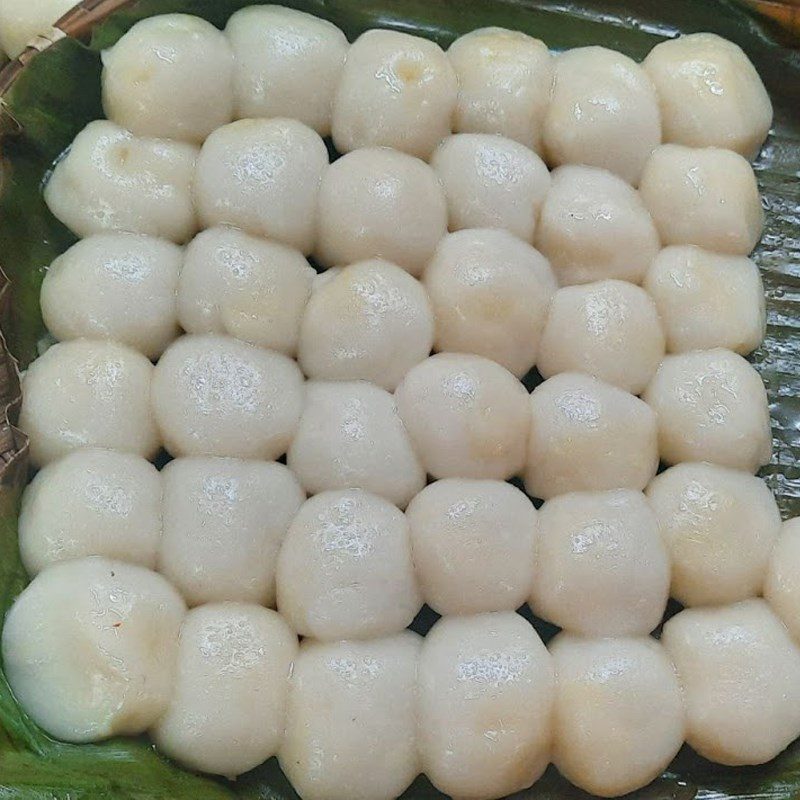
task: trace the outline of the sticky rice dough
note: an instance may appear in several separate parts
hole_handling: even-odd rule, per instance
[[[35,36],[48,33],[56,21],[74,7],[74,0],[25,0],[25,2],[5,2],[0,5],[0,47],[9,58],[16,58]]]
[[[774,611],[781,619],[797,642],[800,642],[800,523],[796,517],[783,523],[779,537],[773,550],[764,587],[764,596]]]

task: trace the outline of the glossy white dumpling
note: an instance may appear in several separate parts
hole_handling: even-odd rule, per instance
[[[226,227],[213,227],[198,234],[187,247],[177,291],[178,319],[188,333],[226,333],[235,337],[291,356],[295,355],[301,320],[309,297],[315,272],[300,252],[285,245],[250,235],[240,230]]]
[[[162,471],[163,489],[163,533],[158,556],[158,568],[182,594],[189,606],[230,600],[275,606],[275,573],[279,549],[291,522],[306,497],[296,477],[282,463],[196,456],[172,460]]]
[[[242,603],[221,603],[203,606],[188,613],[181,628],[178,646],[176,674],[170,702],[165,712],[151,729],[150,734],[161,752],[191,769],[233,778],[257,766],[276,754],[282,740],[286,717],[289,676],[298,648],[297,637],[277,613],[259,606]]]
[[[406,512],[410,527],[412,552],[418,578],[426,603],[440,614],[469,614],[487,611],[514,610],[525,603],[529,594],[534,570],[534,549],[538,528],[537,511],[525,494],[511,484],[499,481],[460,479],[447,479],[431,483],[412,500]]]
[[[81,240],[52,262],[46,273],[41,288],[40,300],[44,324],[56,339],[94,338],[115,340],[138,350],[149,358],[157,358],[178,334],[175,294],[183,259],[183,250],[173,243],[143,235],[120,233],[103,233]]]
[[[55,22],[74,7],[74,0],[25,0],[25,2],[5,2],[0,5],[0,48],[9,58],[17,58],[35,36],[48,34]]]
[[[642,65],[656,87],[660,105],[664,141],[696,147],[714,146],[734,150],[749,160],[756,156],[771,126],[773,113],[769,96],[755,68],[745,53],[739,46],[712,33],[695,33],[659,43],[647,56]]]
[[[398,410],[426,471],[435,478],[452,477],[506,479],[519,474],[523,470],[530,417],[528,394],[522,384],[507,370],[488,359],[468,354],[444,353],[427,359],[412,369],[395,392]]]
[[[363,641],[324,643],[307,640],[303,642],[291,673],[286,732],[279,754],[280,765],[296,790],[306,800],[392,800],[402,794],[419,772],[419,757],[417,753],[415,704],[416,680],[421,638],[409,630],[394,636]]]
[[[606,797],[617,797],[647,785],[662,773],[682,746],[685,729],[685,715],[681,691],[674,668],[661,645],[650,637],[587,639],[564,633],[557,636],[549,645],[556,673],[556,689],[553,760],[559,771],[572,783],[591,794]]]
[[[637,63],[622,53],[598,46],[571,49],[558,55],[554,58],[555,76],[552,98],[544,121],[543,136],[544,149],[549,163],[554,165],[571,164],[585,164],[610,170],[634,186],[638,184],[644,165],[653,149],[661,143],[661,128],[658,100],[652,81]]]
[[[669,554],[659,534],[658,520],[642,494],[627,488],[601,492],[574,492],[548,500],[540,510],[531,606],[535,614],[572,633],[589,636],[622,636],[649,633],[660,623],[667,602],[670,582]]]
[[[323,177],[319,202],[319,231],[315,255],[322,264],[341,266],[376,257],[398,264],[415,276],[420,274],[447,229],[447,208],[443,191],[434,171],[425,163],[408,155],[385,148],[366,148],[347,154],[334,162]]]
[[[198,149],[192,144],[161,139],[137,137],[110,121],[97,120],[90,123],[77,135],[65,157],[59,161],[44,189],[44,198],[51,212],[80,238],[111,230],[146,234],[182,243],[192,236],[197,227],[191,189]]]
[[[598,168],[576,165],[561,167],[552,173],[552,185],[541,210],[535,243],[537,248],[549,259],[561,285],[580,284],[608,278],[640,283],[660,246],[656,228],[639,194],[622,180],[611,173]]]
[[[488,27],[475,30],[456,39],[447,50],[447,55],[457,75],[459,86],[458,98],[452,124],[454,132],[498,134],[517,141],[537,152],[541,146],[541,130],[552,90],[553,66],[549,50],[543,42],[521,32],[497,27]]]
[[[741,471],[704,463],[684,463],[670,468],[656,477],[647,488],[647,495],[658,519],[662,536],[670,552],[672,571],[671,595],[685,606],[724,604],[760,595],[763,587],[769,560],[781,526],[780,513],[770,490],[761,479]]]
[[[204,455],[274,459],[285,453],[294,435],[305,398],[303,377],[295,363],[284,355],[248,344],[226,336],[208,335],[191,335],[180,338],[167,349],[154,371],[152,393],[153,411],[162,434],[165,447],[173,456]]]
[[[444,139],[432,156],[431,164],[443,185],[448,204],[449,226],[451,231],[467,228],[501,228],[528,242],[532,241],[541,206],[550,187],[550,176],[544,163],[538,155],[517,142],[500,136],[485,134],[457,134]]]
[[[796,641],[800,641],[800,522],[796,517],[783,523],[779,537],[773,549],[764,586],[764,596],[773,610],[782,620]]]
[[[139,21],[110,48],[102,52],[102,89],[104,110],[107,118],[139,136],[154,136],[200,143],[214,130],[233,119],[233,53],[225,36],[210,23],[198,17],[185,14],[162,14]]]
[[[234,86],[235,112],[238,118],[283,117],[299,120],[325,137],[330,133],[332,102],[348,47],[347,40],[341,30],[328,21],[300,11],[275,5],[243,7],[229,18],[225,31],[235,56]]]
[[[296,120],[277,118],[240,120],[215,130],[205,142],[198,157],[194,186],[194,196],[199,219],[203,226],[232,225],[254,235],[274,239],[308,254],[313,249],[317,223],[317,204],[320,182],[328,167],[328,153],[323,141],[316,132]]]
[[[343,268],[315,288],[306,308],[300,331],[298,362],[308,378],[323,380],[368,380],[392,392],[409,369],[429,356],[434,339],[434,317],[428,295],[420,283],[399,266],[379,259],[370,259]]]
[[[389,392],[365,381],[321,382],[312,381],[307,384],[305,405],[295,437],[288,451],[287,462],[307,491],[312,494],[334,489],[360,488],[376,494],[403,508],[425,485],[425,472],[413,449],[407,432],[398,414],[394,399]]]
[[[634,394],[640,394],[653,376],[665,353],[665,338],[655,303],[643,289],[626,281],[604,280],[588,284],[564,287],[558,290],[551,303],[540,344],[537,366],[544,378],[563,372],[579,372],[586,373]]]
[[[110,736],[140,734],[156,721],[167,707],[172,689],[179,628],[186,612],[182,599],[164,578],[143,567],[98,557],[91,557],[58,563],[41,572],[19,596],[6,617],[1,639],[5,674],[15,695],[26,711],[47,733],[61,740],[79,743],[96,741]]]
[[[649,159],[642,176],[640,190],[643,199],[654,221],[664,245],[693,244],[710,250],[733,255],[748,255],[760,239],[764,222],[764,215],[755,175],[749,163],[740,155],[720,148],[693,148],[669,144],[657,148]]]
[[[153,366],[142,354],[114,342],[79,339],[54,345],[27,368],[22,383],[22,403],[18,425],[30,438],[30,456],[34,465],[40,466],[81,447],[99,447],[130,452],[150,459],[158,451],[160,439],[150,404],[150,395]]]
[[[787,630],[763,600],[751,599],[730,606],[686,609],[665,623],[661,640],[677,669],[683,690],[687,714],[687,743],[701,755],[712,761],[731,766],[762,764],[772,759],[800,735],[800,649],[790,638]]]
[[[161,479],[154,466],[137,455],[84,447],[71,453],[41,469],[24,491],[19,519],[19,545],[21,559],[29,575],[34,576],[51,563],[91,555],[99,555],[154,568],[161,534]]]
[[[436,623],[423,641],[418,680],[419,702],[418,744],[424,773],[442,793],[467,800],[486,800],[503,797],[531,786],[541,775],[549,762],[554,688],[553,668],[550,656],[535,631],[526,620],[512,612],[496,612],[467,617],[444,617]]]
[[[566,492],[623,488],[643,490],[655,473],[658,465],[657,431],[655,415],[646,403],[620,389],[588,376],[575,373],[560,373],[541,384],[530,394],[531,428],[525,477],[526,490],[531,496],[547,499]]]
[[[687,461],[706,461],[753,473],[769,462],[772,451],[772,438],[767,395],[759,373],[742,357],[728,350],[718,348],[706,351],[695,351],[666,357],[642,397],[655,412],[658,419],[659,452],[662,460],[669,464]]]
[[[766,321],[764,288],[758,267],[747,257],[714,253],[692,245],[677,245],[664,248],[653,261],[644,279],[644,287],[656,303],[665,330],[668,351],[674,353],[723,347],[745,356],[759,346],[764,338]]]
[[[359,489],[323,492],[305,501],[290,526],[279,556],[277,574],[278,610],[299,634],[327,641],[348,638],[368,638],[399,632],[412,621],[422,605],[422,600],[413,571],[408,524],[402,512],[381,497]]]
[[[458,83],[454,70],[441,48],[430,40],[397,31],[373,29],[362,34],[349,49],[333,102],[332,135],[337,151],[344,153],[360,148],[378,146],[390,147],[426,159],[438,143],[451,132],[451,118],[456,102]]]

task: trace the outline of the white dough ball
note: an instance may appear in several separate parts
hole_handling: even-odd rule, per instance
[[[682,685],[687,714],[687,743],[705,759],[731,766],[762,764],[772,759],[800,735],[800,648],[793,642],[784,626],[762,599],[751,599],[729,606],[684,610],[665,623],[661,640],[676,667]]]
[[[661,534],[670,552],[672,571],[671,595],[685,606],[725,604],[761,595],[770,557],[781,528],[780,512],[770,490],[761,479],[741,471],[704,463],[684,463],[670,468],[656,477],[647,488],[646,494],[658,518]]]
[[[453,120],[453,130],[457,132],[499,134],[519,142],[537,152],[541,150],[541,131],[552,91],[553,67],[549,50],[543,42],[521,32],[497,27],[488,27],[475,30],[456,39],[446,52],[457,76],[459,85],[458,97]]]
[[[161,752],[191,769],[225,776],[231,779],[257,766],[277,753],[285,727],[289,675],[298,650],[297,637],[277,613],[259,606],[242,603],[218,603],[197,608],[187,614],[180,631],[176,673],[171,699],[166,711],[149,731]]]
[[[430,484],[412,500],[406,512],[410,527],[412,551],[418,579],[426,602],[439,614],[470,614],[488,611],[514,610],[525,603],[530,592],[534,568],[534,548],[538,530],[537,511],[525,494],[510,484],[499,481],[460,479],[447,479]]]
[[[423,641],[418,680],[419,702],[418,742],[425,774],[440,792],[465,800],[486,800],[503,797],[531,786],[545,770],[550,758],[554,682],[551,658],[535,631],[526,620],[512,612],[496,612],[467,617],[444,617],[437,622]]]
[[[277,572],[278,610],[299,634],[325,640],[382,636],[400,631],[412,621],[423,603],[413,570],[408,524],[402,512],[381,497],[359,489],[323,492],[305,501],[290,526],[279,556]]]
[[[371,640],[324,643],[307,640],[303,642],[291,674],[286,732],[279,754],[280,765],[303,800],[392,800],[402,794],[420,771],[416,743],[415,693],[421,638],[409,630],[393,636]]]
[[[448,205],[449,227],[451,231],[469,228],[501,228],[528,242],[532,241],[541,206],[550,187],[550,176],[546,166],[537,154],[515,141],[497,135],[464,133],[445,138],[434,153],[430,163],[443,185]]]
[[[0,48],[9,58],[16,59],[36,36],[49,33],[55,22],[74,7],[74,0],[12,0],[0,3]]]
[[[800,641],[800,523],[796,517],[783,523],[778,539],[773,549],[764,586],[764,596],[773,610],[780,618],[796,641]]]
[[[167,449],[173,456],[204,455],[274,459],[285,453],[294,435],[300,416],[304,399],[304,379],[295,363],[284,355],[257,347],[225,336],[209,335],[191,335],[180,338],[167,349],[154,370],[152,392],[153,410]]]
[[[34,466],[42,466],[74,450],[84,447],[98,447],[124,451],[151,459],[159,449],[160,439],[150,404],[150,395],[153,366],[142,354],[114,342],[79,339],[54,345],[28,367],[22,382],[22,403],[18,425],[30,438],[30,456]]]
[[[279,550],[291,522],[306,497],[296,477],[282,463],[196,456],[172,460],[162,471],[163,489],[163,533],[158,556],[158,568],[182,594],[189,606],[230,600],[275,606],[275,574]]]
[[[509,371],[489,360],[475,355],[443,353],[427,359],[412,369],[395,392],[398,410],[426,471],[435,478],[451,477],[505,479],[520,474],[524,466],[530,416],[527,390]]]
[[[612,173],[593,167],[573,165],[559,168],[552,173],[552,185],[541,210],[535,243],[537,248],[549,259],[561,285],[581,284],[603,279],[617,279],[640,283],[660,247],[658,234],[652,219],[638,192]]]
[[[439,141],[451,133],[451,117],[456,104],[458,86],[457,77],[445,54],[436,43],[410,34],[390,30],[372,29],[362,34],[349,49],[333,103],[332,130],[333,142],[338,151],[344,153],[363,147],[387,146],[426,160]]]
[[[685,461],[706,461],[753,473],[770,461],[772,450],[772,439],[767,395],[759,373],[739,355],[721,348],[705,351],[695,351],[666,357],[643,395],[644,399],[655,412],[658,420],[659,451],[662,460],[669,465]]]
[[[154,568],[162,529],[161,514],[162,487],[159,474],[153,465],[136,455],[86,447],[71,453],[41,469],[24,491],[19,519],[19,545],[21,559],[29,575],[34,576],[50,564],[84,556],[99,555]]]
[[[139,21],[109,49],[102,52],[102,90],[104,110],[107,118],[137,135],[177,139],[200,143],[217,128],[230,122],[233,117],[233,52],[224,35],[210,23],[198,17],[185,14],[162,14]]]
[[[232,225],[254,235],[274,239],[308,254],[314,246],[317,223],[317,201],[321,181],[328,168],[328,154],[324,143],[316,132],[296,120],[278,118],[240,120],[215,130],[206,140],[198,157],[193,190],[198,216],[203,226]]]
[[[771,126],[773,111],[769,96],[755,68],[745,53],[739,46],[712,33],[695,33],[659,43],[651,50],[642,65],[656,87],[660,105],[664,141],[695,147],[715,146],[732,150],[749,159],[756,156]]]
[[[40,301],[44,323],[56,339],[94,338],[115,340],[136,349],[149,358],[157,358],[178,334],[175,293],[183,260],[183,250],[173,243],[143,235],[123,233],[103,233],[81,240],[52,262],[45,275],[41,290]]]
[[[65,157],[59,161],[44,189],[44,197],[50,211],[80,238],[111,230],[146,234],[182,243],[191,238],[197,227],[191,189],[198,149],[190,143],[137,137],[109,120],[97,120],[90,123],[77,135]]]
[[[437,244],[447,230],[447,208],[444,193],[434,171],[425,163],[408,155],[385,148],[366,148],[347,154],[331,164],[322,181],[319,198],[319,225],[316,255],[321,264],[341,266],[376,257],[398,264],[417,277],[431,257]]]
[[[624,636],[650,633],[660,622],[668,599],[670,580],[669,554],[660,536],[658,520],[643,494],[627,488],[601,492],[574,492],[548,500],[540,510],[532,593],[530,603],[535,614],[572,633],[589,636]]]
[[[225,31],[235,56],[234,89],[236,116],[240,118],[284,117],[298,120],[323,136],[330,134],[332,103],[348,47],[348,42],[342,31],[328,21],[300,11],[275,5],[243,7],[229,18]]]
[[[140,734],[156,721],[168,704],[172,690],[179,628],[186,610],[178,593],[161,576],[142,567],[96,556],[56,564],[41,572],[19,596],[6,617],[1,639],[5,674],[14,694],[26,711],[48,734],[65,741],[79,743],[96,741],[110,736]]]
[[[649,637],[586,639],[565,633],[557,636],[549,645],[556,673],[556,689],[553,761],[561,773],[572,783],[591,794],[606,797],[617,797],[645,786],[661,774],[682,746],[685,730],[685,714],[680,686],[673,666],[660,644]]]
[[[652,216],[664,245],[679,245],[692,244],[721,253],[746,256],[754,249],[761,236],[764,218],[756,177],[749,163],[741,156],[728,150],[716,148],[692,148],[671,144],[658,147],[648,161],[642,176],[640,188],[641,195]]]
[[[643,490],[655,473],[658,465],[657,431],[655,414],[643,401],[618,388],[588,376],[575,373],[560,373],[541,384],[530,394],[531,424],[525,480],[526,490],[531,496],[547,499],[566,492],[605,490],[619,488]]]
[[[420,283],[399,266],[379,259],[369,259],[343,268],[315,288],[306,308],[300,331],[298,358],[301,368],[309,378],[323,380],[368,380],[392,392],[411,367],[429,357],[434,337],[434,318],[428,295]]]
[[[295,437],[288,451],[287,462],[309,494],[336,489],[360,488],[381,496],[402,509],[425,486],[426,474],[412,447],[408,434],[398,414],[394,399],[390,393],[367,382],[312,382],[307,383],[305,405]]]
[[[656,305],[645,290],[626,281],[604,280],[588,284],[564,287],[558,290],[552,300],[540,344],[537,367],[545,378],[564,372],[584,372],[638,396],[643,391],[655,373],[665,353],[665,338]]]
[[[664,248],[653,261],[645,277],[644,287],[656,303],[665,331],[668,351],[674,353],[723,347],[746,356],[761,344],[765,335],[766,317],[764,287],[758,267],[748,257],[719,254],[691,245],[677,245]]]
[[[213,227],[198,234],[187,247],[177,291],[178,319],[188,333],[226,333],[235,337],[291,356],[295,355],[302,317],[309,297],[315,272],[300,252],[280,243],[259,238],[233,228]]]
[[[661,143],[661,129],[658,99],[652,82],[646,73],[636,62],[619,52],[598,46],[571,49],[558,55],[554,58],[555,76],[552,98],[548,107],[543,129],[543,142],[548,161],[553,165],[572,164],[585,164],[609,170],[634,186],[638,183],[645,163],[653,150]]]

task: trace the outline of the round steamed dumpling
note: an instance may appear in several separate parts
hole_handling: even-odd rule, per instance
[[[766,484],[761,479],[740,471],[705,463],[684,463],[670,468],[656,477],[647,488],[647,495],[658,519],[662,536],[670,552],[672,567],[671,595],[685,606],[725,604],[761,594],[771,553],[780,531],[781,519],[775,500]]]
[[[659,448],[661,459],[670,465],[686,461],[706,461],[751,472],[768,463],[771,457],[772,441],[767,395],[759,373],[742,357],[728,350],[718,348],[706,351],[695,351],[666,357],[642,397],[655,412],[658,419]]]
[[[294,9],[273,5],[243,7],[229,18],[225,31],[235,56],[234,84],[235,113],[238,118],[283,117],[299,120],[324,137],[330,133],[332,102],[348,47],[347,40],[341,30],[328,21]]]
[[[764,587],[764,597],[789,630],[796,641],[800,641],[800,523],[796,517],[783,523],[779,538],[773,550]]]
[[[638,64],[621,53],[598,46],[571,49],[554,57],[555,77],[552,98],[544,121],[543,140],[548,161],[554,165],[569,164],[585,164],[610,170],[634,186],[638,183],[645,163],[653,150],[662,141],[658,100],[653,83]]]
[[[625,281],[605,280],[588,284],[563,287],[554,296],[541,339],[537,367],[545,378],[564,372],[584,372],[634,394],[640,394],[650,381],[664,356],[665,340],[656,305],[645,290]]]
[[[368,380],[392,392],[411,367],[427,358],[432,348],[434,336],[434,320],[430,302],[423,286],[399,266],[379,259],[373,259],[353,264],[338,271],[315,288],[306,308],[300,332],[298,361],[308,378],[323,380]]]
[[[425,163],[408,155],[385,148],[366,148],[345,155],[333,163],[323,177],[319,199],[319,226],[316,256],[323,265],[344,265],[377,257],[396,263],[414,275],[419,275],[447,229],[447,208],[443,191],[434,171]]]
[[[485,800],[502,797],[531,786],[546,769],[550,755],[554,685],[552,661],[544,645],[526,620],[512,612],[496,612],[467,617],[444,617],[437,622],[423,641],[418,680],[418,742],[424,773],[442,793],[467,800]]]
[[[409,372],[395,393],[398,409],[426,471],[435,478],[453,477],[507,479],[520,473],[524,467],[530,417],[528,394],[522,384],[507,370],[490,360],[474,355],[445,353],[428,358]]]
[[[412,500],[406,512],[410,527],[412,552],[419,582],[426,602],[440,614],[469,614],[487,611],[514,610],[527,601],[534,571],[534,549],[538,528],[537,511],[525,494],[510,484],[499,481],[460,479],[447,479],[430,484]]]
[[[205,19],[185,14],[163,14],[139,21],[109,49],[102,52],[102,88],[104,112],[109,119],[139,136],[154,136],[200,143],[215,129],[231,121],[233,114],[233,53],[224,35]]]
[[[258,606],[241,603],[219,603],[189,611],[181,628],[178,646],[176,676],[169,706],[150,732],[160,751],[191,769],[222,775],[232,779],[275,755],[281,742],[285,725],[289,674],[298,649],[297,637],[276,612]]]
[[[55,738],[78,743],[96,741],[110,736],[141,734],[163,714],[172,691],[179,628],[186,611],[179,594],[159,575],[145,568],[99,557],[91,557],[59,563],[46,569],[20,594],[6,617],[1,639],[5,674],[16,697],[34,721]]]
[[[425,472],[413,450],[408,434],[398,414],[394,399],[390,393],[367,382],[312,382],[307,383],[305,405],[295,437],[288,451],[287,463],[310,494],[336,489],[359,488],[380,495],[402,509],[425,485]]]
[[[214,457],[191,457],[172,460],[162,471],[163,489],[163,534],[158,557],[159,569],[183,595],[188,605],[231,600],[274,606],[276,564],[279,550],[289,525],[305,498],[302,488],[291,471],[279,463]]]
[[[79,237],[110,231],[126,231],[151,235],[182,243],[192,236],[197,226],[191,192],[197,148],[192,144],[151,138],[139,138],[110,121],[97,120],[90,123],[77,135],[65,157],[58,162],[44,190],[44,198],[51,212]]]
[[[73,245],[50,265],[42,283],[40,300],[45,326],[58,339],[95,338],[116,340],[141,352],[149,358],[157,358],[178,334],[175,294],[184,252],[173,243],[143,235],[123,233],[104,233],[92,236]]]
[[[286,732],[279,754],[280,766],[304,800],[392,800],[402,794],[419,772],[416,738],[415,693],[421,638],[409,630],[394,636],[370,640],[323,643],[305,640],[291,672]]]
[[[30,438],[30,456],[34,465],[40,466],[81,447],[93,446],[129,452],[151,459],[158,451],[160,440],[150,402],[151,380],[154,372],[152,364],[140,353],[113,342],[79,339],[54,345],[28,367],[22,382],[22,402],[19,425]]]
[[[295,363],[286,356],[224,336],[210,335],[191,335],[180,338],[167,349],[154,370],[152,392],[153,409],[167,449],[173,456],[208,455],[248,458],[274,459],[285,453],[293,437],[301,414],[304,397],[303,377]]]
[[[667,602],[670,582],[669,555],[659,533],[658,520],[642,494],[627,488],[602,492],[574,492],[548,500],[540,510],[531,606],[535,614],[572,633],[589,636],[623,636],[649,633],[660,623]]]
[[[413,571],[408,524],[402,512],[381,497],[359,489],[323,492],[305,501],[290,526],[279,556],[277,572],[278,610],[299,634],[325,640],[382,636],[400,631],[412,621],[423,603]]]
[[[432,41],[397,31],[373,29],[363,33],[350,48],[340,78],[333,105],[332,128],[333,141],[338,151],[344,153],[360,148],[378,146],[390,147],[426,159],[438,143],[451,132],[451,118],[456,102],[458,83],[452,66],[439,46]]]
[[[800,649],[791,639],[786,629],[762,599],[751,599],[730,606],[686,609],[665,623],[661,640],[677,669],[683,690],[687,714],[687,742],[702,756],[712,761],[731,766],[762,764],[772,759],[800,735]]]
[[[664,141],[696,147],[714,146],[734,150],[749,160],[756,156],[771,126],[773,112],[769,96],[757,72],[747,56],[739,46],[712,33],[694,33],[657,44],[643,62],[643,66],[655,85],[660,103]]]
[[[658,465],[656,416],[647,404],[626,392],[589,376],[572,373],[562,373],[541,383],[530,396],[531,426],[525,482],[527,492],[532,496],[547,499],[566,492],[623,488],[643,490],[655,473]]]
[[[295,119],[243,119],[217,129],[208,137],[198,156],[193,190],[199,218],[204,227],[225,224],[236,226],[253,235],[271,238],[307,253],[313,250],[317,223],[317,202],[320,182],[328,167],[328,153],[323,141],[316,132]]]
[[[55,22],[75,6],[74,0],[25,0],[25,2],[0,2],[0,48],[9,58],[16,58],[35,36],[48,33]]]
[[[586,283],[607,278],[640,283],[653,259],[659,251],[659,237],[652,219],[638,193],[618,177],[604,170],[588,166],[572,165],[559,168],[552,173],[552,185],[541,210],[535,245],[550,260],[561,285]]]
[[[559,770],[570,782],[594,795],[616,797],[645,786],[662,773],[682,746],[685,730],[685,714],[680,686],[673,666],[660,644],[649,637],[586,639],[564,633],[557,636],[549,646],[556,673],[556,689],[553,760]]]

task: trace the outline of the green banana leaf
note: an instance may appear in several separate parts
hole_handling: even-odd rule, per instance
[[[765,235],[754,257],[761,268],[767,292],[768,332],[764,344],[751,358],[765,379],[771,403],[776,456],[763,474],[775,492],[785,516],[800,515],[800,261],[800,52],[783,46],[781,33],[737,3],[709,0],[362,0],[288,0],[287,4],[327,18],[340,26],[351,39],[369,27],[390,27],[430,37],[445,46],[460,33],[489,24],[519,29],[537,36],[556,49],[591,44],[607,45],[640,60],[656,42],[680,32],[711,30],[739,43],[753,59],[771,94],[776,111],[775,128],[756,166],[767,215]],[[86,122],[101,116],[99,51],[113,44],[136,20],[175,10],[199,15],[219,26],[249,0],[140,0],[97,27],[88,46],[66,38],[33,59],[4,98],[7,109],[21,126],[21,134],[3,140],[3,180],[0,186],[0,262],[12,284],[2,327],[9,349],[24,368],[48,341],[39,310],[38,295],[45,267],[75,239],[46,209],[39,190],[54,162]],[[145,740],[115,740],[97,745],[71,746],[52,741],[19,708],[0,670],[0,798],[20,800],[234,800],[293,800],[296,796],[273,759],[232,784],[190,774],[162,759]],[[638,800],[725,800],[788,800],[800,797],[800,743],[796,743],[772,763],[756,768],[730,769],[708,763],[685,747],[669,770],[652,785],[629,796]],[[17,551],[16,516],[25,471],[24,452],[8,463],[0,483],[0,618],[27,581]],[[578,800],[589,796],[570,786],[551,768],[533,788],[516,796],[520,800]],[[404,795],[410,800],[431,800],[443,797],[422,777]]]

